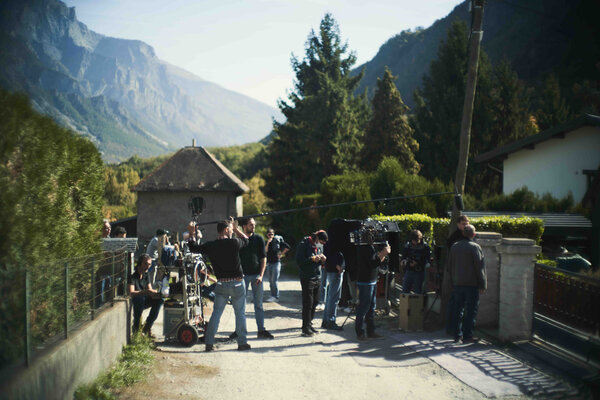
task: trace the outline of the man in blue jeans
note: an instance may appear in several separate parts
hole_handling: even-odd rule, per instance
[[[452,295],[454,302],[452,312],[452,332],[455,342],[471,343],[476,342],[480,339],[473,336],[473,331],[479,303],[479,296],[487,287],[487,279],[483,252],[479,244],[474,242],[476,231],[474,225],[465,225],[463,233],[467,239],[456,242],[450,249],[449,262],[449,272],[451,276],[453,287]]]
[[[337,306],[340,299],[345,263],[342,252],[334,248],[333,241],[327,241],[324,246],[324,255],[326,256],[325,267],[326,280],[325,287],[325,307],[323,313],[322,328],[330,330],[336,330],[340,331],[344,328],[336,324],[337,310]]]
[[[205,351],[209,352],[214,350],[215,337],[222,314],[229,298],[230,298],[235,313],[238,350],[248,350],[252,347],[247,343],[247,333],[245,313],[246,295],[243,273],[239,256],[239,251],[248,245],[248,238],[234,223],[233,218],[217,223],[217,239],[201,245],[190,243],[190,251],[202,253],[208,257],[211,262],[215,275],[218,280],[214,291],[215,295],[213,310],[205,335]],[[232,237],[234,231],[237,237]]]
[[[418,230],[414,230],[410,232],[410,241],[406,243],[402,251],[402,259],[400,264],[404,269],[404,276],[402,284],[402,293],[408,293],[412,291],[416,294],[422,294],[426,268],[428,267],[431,260],[431,250],[428,244],[423,242],[423,234]]]
[[[374,319],[376,303],[376,288],[378,273],[378,268],[385,259],[387,255],[391,253],[391,247],[388,245],[382,246],[380,250],[376,250],[373,244],[373,239],[369,237],[368,244],[360,245],[359,251],[358,270],[357,284],[358,290],[358,304],[356,311],[355,329],[359,342],[368,338],[375,339],[383,337],[375,332],[375,328]],[[363,328],[363,320],[366,324],[366,336]]]
[[[144,324],[143,333],[150,337],[154,338],[151,332],[151,327],[157,318],[160,308],[164,302],[157,290],[153,289],[150,283],[147,271],[152,264],[152,258],[146,254],[142,254],[138,260],[135,271],[129,278],[128,290],[132,300],[133,310],[133,333],[138,332],[140,325],[140,321],[143,310],[147,308],[151,308],[150,312]]]
[[[238,221],[248,239],[248,245],[240,251],[240,258],[243,271],[246,290],[251,286],[253,297],[253,302],[256,322],[257,324],[257,338],[261,339],[274,339],[273,335],[265,329],[264,322],[263,295],[264,292],[263,279],[266,267],[266,260],[265,241],[261,235],[255,233],[256,223],[253,218],[240,218]],[[229,338],[235,338],[235,334],[231,334]]]
[[[279,293],[278,282],[281,270],[281,259],[290,249],[289,244],[284,241],[283,237],[276,235],[273,229],[269,228],[267,231],[267,240],[265,248],[267,260],[267,274],[269,278],[269,283],[271,296],[265,301],[270,302],[279,302]]]

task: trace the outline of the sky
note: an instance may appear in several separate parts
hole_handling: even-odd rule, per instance
[[[78,20],[97,33],[118,38],[141,40],[153,47],[158,58],[187,70],[202,78],[275,107],[279,98],[285,99],[289,90],[293,88],[294,75],[290,62],[292,54],[303,59],[306,40],[311,30],[318,31],[320,21],[327,12],[331,13],[339,25],[342,40],[348,43],[348,49],[356,53],[358,66],[371,60],[386,41],[403,30],[429,26],[437,20],[445,17],[461,0],[376,0],[372,2],[360,0],[103,0],[62,0],[70,7],[75,6]]]

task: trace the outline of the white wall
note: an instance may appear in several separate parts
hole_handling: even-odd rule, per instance
[[[557,198],[565,197],[571,191],[576,202],[581,201],[587,189],[587,179],[582,170],[587,169],[596,170],[600,165],[600,127],[592,127],[588,126],[566,133],[565,139],[555,138],[536,144],[533,150],[523,149],[509,155],[504,162],[503,190],[506,195],[524,186],[540,195],[548,192]]]

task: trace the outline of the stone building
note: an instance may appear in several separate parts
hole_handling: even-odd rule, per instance
[[[250,189],[212,155],[202,147],[191,146],[183,148],[139,182],[132,190],[138,193],[137,206],[137,234],[142,245],[152,238],[159,227],[180,234],[185,231],[188,223],[192,218],[191,203],[192,199],[201,197],[205,208],[198,218],[198,223],[221,220],[231,216],[242,216],[242,194]],[[216,223],[201,226],[205,240],[213,240],[216,236]]]

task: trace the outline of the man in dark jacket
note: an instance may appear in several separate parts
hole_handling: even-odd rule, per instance
[[[267,275],[269,279],[269,283],[271,296],[265,301],[270,302],[279,302],[279,293],[278,282],[280,275],[282,265],[281,260],[290,249],[289,245],[280,235],[276,235],[272,227],[267,230],[267,240],[265,249],[267,258]]]
[[[429,266],[431,259],[431,250],[428,244],[423,242],[423,234],[418,230],[413,230],[410,234],[410,241],[406,243],[402,251],[402,259],[400,264],[404,269],[404,276],[402,286],[402,293],[408,293],[412,290],[416,294],[422,294],[426,268]]]
[[[376,303],[376,288],[378,273],[378,268],[385,259],[387,255],[391,253],[391,248],[389,245],[383,246],[378,252],[375,248],[371,239],[369,244],[360,246],[359,251],[358,274],[357,278],[358,296],[359,301],[356,310],[356,315],[355,328],[358,340],[364,340],[367,338],[380,338],[381,336],[375,333],[375,328],[374,319]],[[366,324],[366,337],[363,328],[363,320]]]
[[[320,284],[320,269],[322,264],[327,260],[323,252],[323,245],[328,241],[328,236],[325,231],[321,230],[303,238],[297,247],[296,252],[296,261],[299,268],[299,274],[302,290],[302,336],[313,336],[317,331],[312,325],[318,299]]]
[[[451,276],[453,287],[452,295],[454,299],[452,314],[452,332],[457,343],[461,340],[465,343],[477,342],[478,338],[473,337],[473,331],[479,303],[479,296],[487,287],[487,282],[483,251],[479,245],[473,241],[476,231],[473,225],[465,225],[464,234],[467,239],[456,242],[451,248],[449,258],[449,272]]]
[[[459,240],[467,240],[463,233],[465,226],[469,224],[469,218],[465,215],[458,216],[457,227],[446,240],[447,248],[446,274],[449,278],[444,278],[443,283],[443,291],[447,293],[452,291],[452,284],[448,270],[448,262],[451,246]],[[446,324],[445,328],[448,335],[453,335],[452,331],[454,324],[453,317],[454,299],[451,293],[448,299],[448,301],[446,312]]]

